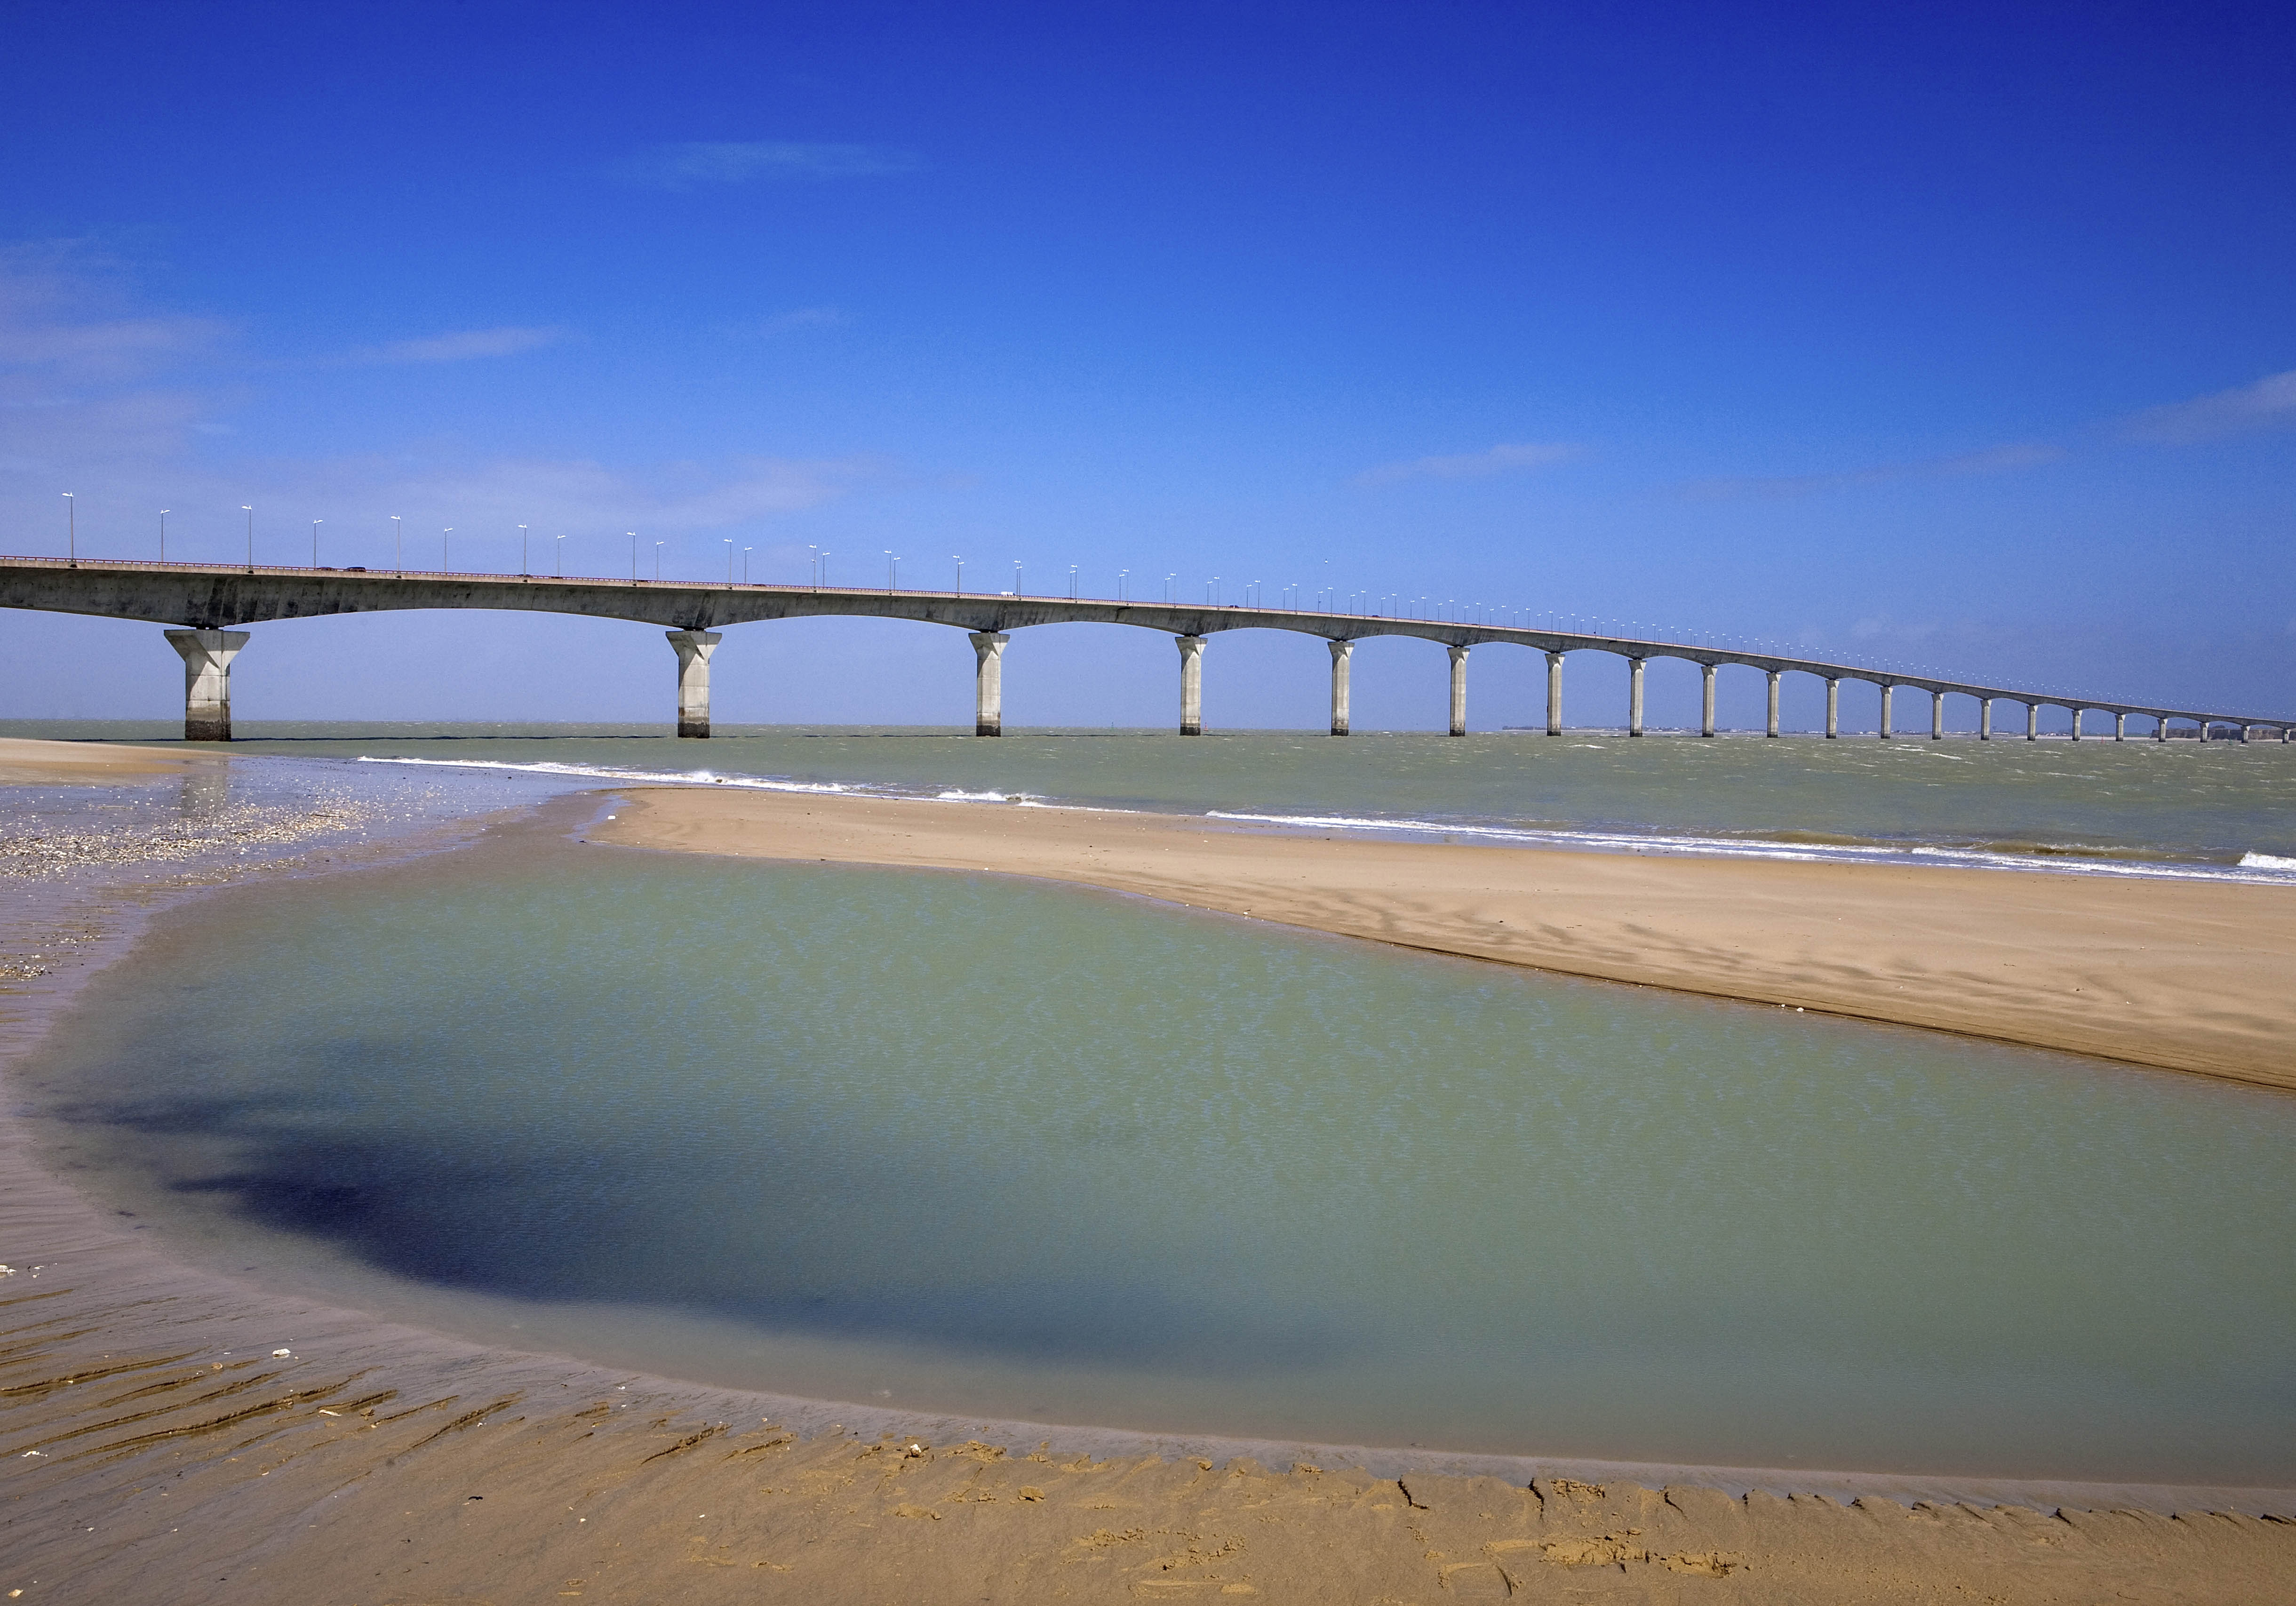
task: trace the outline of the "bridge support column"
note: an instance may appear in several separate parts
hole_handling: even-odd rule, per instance
[[[678,656],[678,702],[677,735],[682,738],[708,738],[710,734],[709,657],[722,639],[721,633],[708,631],[669,631],[665,635]]]
[[[1979,699],[1980,711],[1980,739],[1988,741],[1992,738],[1993,713],[1993,700],[1990,696]]]
[[[1466,734],[1466,674],[1469,646],[1455,645],[1447,649],[1450,664],[1448,734],[1456,738]]]
[[[1639,658],[1629,659],[1630,674],[1628,735],[1638,739],[1644,733],[1644,679],[1645,660]]]
[[[2156,728],[2154,739],[2157,742],[2165,742],[2168,738],[2168,717],[2156,715]]]
[[[1546,707],[1546,734],[1556,735],[1562,733],[1562,686],[1563,652],[1549,651],[1546,654],[1547,668]]]
[[[1829,740],[1838,739],[1839,732],[1839,703],[1840,678],[1829,676],[1826,681],[1825,722],[1824,735]]]
[[[1184,635],[1176,638],[1182,665],[1182,711],[1180,733],[1185,737],[1201,734],[1201,655],[1207,638],[1200,635]]]
[[[247,631],[173,629],[165,632],[168,643],[182,655],[185,668],[184,740],[188,742],[232,741],[229,678],[232,661],[251,638]]]
[[[2029,703],[2026,706],[2026,740],[2030,742],[2038,742],[2038,704]]]
[[[1711,738],[1716,734],[1715,715],[1717,665],[1704,663],[1702,667],[1702,737]]]
[[[1349,733],[1350,719],[1350,662],[1354,642],[1346,640],[1332,640],[1328,643],[1332,661],[1330,735],[1344,736]]]
[[[1001,737],[1001,656],[1010,639],[1009,635],[992,632],[978,632],[968,635],[976,651],[976,737]]]
[[[2076,742],[2082,739],[2082,716],[2084,709],[2075,706],[2070,711],[2071,717],[2070,739]]]
[[[1773,738],[1780,736],[1780,695],[1783,671],[1773,669],[1767,672],[1767,699],[1766,736]]]
[[[1930,694],[1931,701],[1931,740],[1941,740],[1944,734],[1943,719],[1943,694],[1941,691],[1932,690]]]
[[[2114,730],[2113,740],[2117,742],[2125,741],[2128,715],[2124,712],[2116,712],[2114,716]]]
[[[2196,736],[2199,742],[2205,743],[2210,741],[2210,722],[2205,717],[2196,717],[2197,730]]]
[[[1892,710],[1894,685],[1885,683],[1880,686],[1880,702],[1879,723],[1877,733],[1881,739],[1887,740],[1892,738]]]

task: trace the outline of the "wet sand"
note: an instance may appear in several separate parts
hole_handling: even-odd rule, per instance
[[[1963,1033],[2285,1088],[2296,1088],[2296,891],[2272,887],[1946,868],[1647,856],[1282,834],[1180,816],[989,804],[906,801],[686,787],[641,790],[586,834],[591,841],[744,856],[998,872],[1090,885],[1315,930],[1542,969]]]
[[[1977,1479],[1611,1464],[1196,1438],[943,1417],[703,1388],[469,1342],[249,1286],[174,1262],[137,1221],[91,1202],[40,1166],[20,1126],[0,1127],[0,1598],[34,1602],[478,1603],[597,1599],[665,1602],[1234,1599],[1427,1606],[1447,1600],[1602,1597],[1647,1602],[2296,1602],[2296,1491],[2083,1485]],[[20,1053],[66,1005],[78,981],[124,952],[135,922],[106,917],[56,970],[0,983],[0,1060]]]
[[[116,744],[0,737],[0,785],[78,783],[102,784],[122,778],[182,773],[226,762],[218,752]]]

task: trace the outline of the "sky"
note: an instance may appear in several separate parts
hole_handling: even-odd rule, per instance
[[[0,551],[54,554],[118,555],[183,559],[238,559],[292,561],[363,562],[475,569],[547,571],[627,575],[634,529],[646,572],[802,581],[823,549],[834,582],[922,586],[1025,589],[1242,600],[1245,585],[1496,608],[2131,700],[2296,715],[2296,16],[2284,5],[1054,4],[144,4],[0,2]],[[259,625],[233,677],[239,719],[672,719],[673,656],[639,624],[439,612]],[[810,620],[738,627],[714,661],[720,721],[969,724],[972,655],[960,631],[899,623]],[[5,611],[0,717],[174,717],[181,668],[154,626]],[[1007,725],[1170,725],[1178,654],[1147,631],[1062,627],[1021,633],[1004,664]],[[1328,659],[1314,639],[1241,632],[1206,653],[1206,719],[1227,726],[1320,725]],[[1438,647],[1390,640],[1356,654],[1357,727],[1439,728],[1447,668]],[[1531,652],[1487,647],[1473,660],[1471,718],[1486,728],[1541,718],[1544,664]],[[1570,660],[1571,719],[1623,719],[1624,667],[1593,654]],[[1695,720],[1695,669],[1652,667],[1652,722]],[[1759,723],[1760,677],[1725,672],[1724,722]],[[1816,718],[1816,684],[1793,678],[1789,723]]]

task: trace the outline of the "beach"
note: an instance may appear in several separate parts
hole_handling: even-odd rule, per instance
[[[1518,965],[1972,1035],[2280,1087],[2296,1087],[2296,900],[2278,888],[1960,869],[1563,852],[1446,843],[1374,841],[1173,816],[1083,808],[873,799],[688,787],[632,791],[627,805],[586,833],[592,841],[701,853],[1005,873],[1090,885],[1287,925]]]
[[[0,1586],[29,1602],[166,1598],[188,1602],[805,1601],[1247,1599],[1383,1602],[1586,1595],[1650,1601],[2296,1600],[2296,1491],[1608,1463],[1126,1433],[1083,1425],[983,1420],[701,1387],[431,1332],[181,1266],[42,1166],[19,1127],[0,1139],[0,1463],[8,1471]],[[1106,811],[840,799],[694,787],[619,792],[579,834],[598,846],[1040,877],[1430,951],[2066,1048],[2286,1087],[2284,977],[2296,938],[2276,889],[1943,870],[1698,860],[1343,840]],[[4,1049],[19,1053],[126,939],[117,925],[10,998]],[[151,761],[74,752],[5,754],[43,781]]]

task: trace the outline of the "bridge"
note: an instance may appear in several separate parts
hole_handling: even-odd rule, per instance
[[[2191,725],[2203,742],[2223,727],[2243,742],[2260,733],[2287,742],[2296,719],[2086,699],[1707,645],[1518,627],[1292,609],[912,590],[291,567],[0,556],[0,606],[162,623],[185,665],[185,740],[230,740],[230,666],[251,637],[244,624],[381,610],[475,609],[604,617],[662,626],[677,660],[679,736],[709,734],[709,660],[726,626],[767,620],[829,616],[903,619],[965,629],[976,651],[976,735],[1002,733],[1002,659],[1013,632],[1037,625],[1085,621],[1163,631],[1176,638],[1181,668],[1180,733],[1201,734],[1202,656],[1211,635],[1237,629],[1281,629],[1324,638],[1331,652],[1331,734],[1349,733],[1350,657],[1357,642],[1382,635],[1416,637],[1444,646],[1449,656],[1449,734],[1465,734],[1468,654],[1479,645],[1519,645],[1545,654],[1546,668],[1546,733],[1563,732],[1563,660],[1570,651],[1605,651],[1626,659],[1629,668],[1627,733],[1643,735],[1644,665],[1652,658],[1683,659],[1702,668],[1702,736],[1714,736],[1717,676],[1723,668],[1742,668],[1767,676],[1767,736],[1779,736],[1780,684],[1786,673],[1808,674],[1825,683],[1825,736],[1840,735],[1840,686],[1848,680],[1879,689],[1881,738],[1899,736],[1892,709],[1898,691],[1928,694],[1927,737],[1942,739],[1948,696],[1975,700],[1980,739],[1993,740],[1996,703],[2022,707],[2024,739],[2038,740],[2039,710],[2054,706],[2070,713],[2072,739],[2084,739],[2084,717],[2111,715],[2112,741],[2127,740],[2130,717],[2151,722],[2152,740],[2167,741],[2172,722]]]

